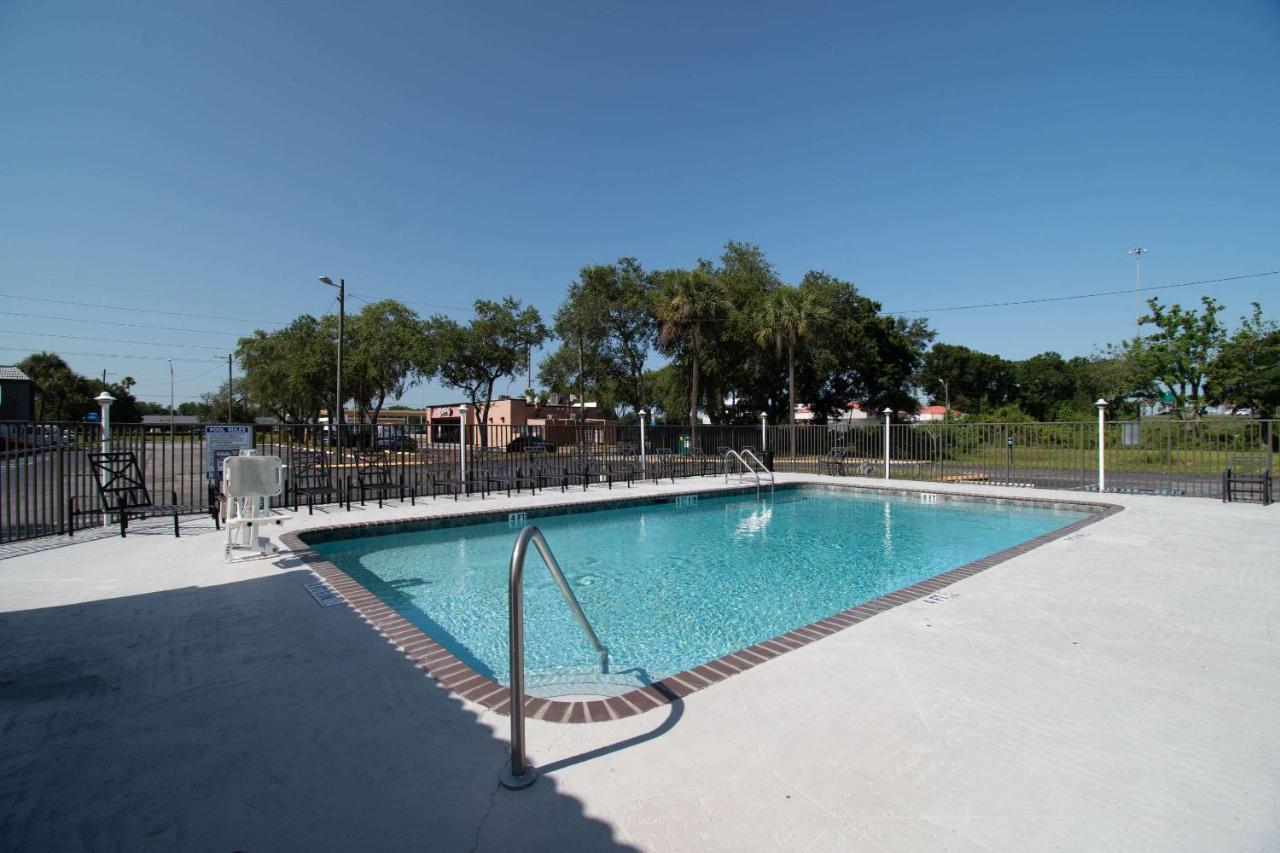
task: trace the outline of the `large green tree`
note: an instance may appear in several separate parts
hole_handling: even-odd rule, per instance
[[[255,331],[253,335],[240,339],[236,354],[242,370],[240,383],[260,407],[284,422],[317,422],[323,409],[335,410],[336,318],[328,317],[321,319],[303,313],[287,326],[273,332]]]
[[[136,383],[132,377],[126,376],[118,383],[106,383],[95,377],[86,377],[75,372],[62,357],[54,353],[41,352],[30,355],[16,365],[32,379],[36,387],[36,419],[47,421],[82,421],[86,415],[99,411],[94,398],[104,390],[116,398],[110,409],[113,421],[120,424],[141,422],[142,413],[131,390]]]
[[[672,270],[664,274],[655,301],[655,316],[659,324],[659,344],[666,352],[676,354],[688,363],[690,380],[689,417],[691,440],[696,443],[699,400],[699,376],[705,326],[727,316],[733,306],[719,277],[701,268],[690,270]]]
[[[350,345],[344,352],[344,384],[348,384],[350,397],[355,403],[361,420],[376,423],[387,400],[399,398],[420,380],[422,364],[424,326],[416,312],[397,300],[383,299],[366,305],[350,319],[348,326]]]
[[[622,258],[612,265],[600,264],[583,267],[577,280],[570,285],[565,301],[555,315],[553,330],[563,344],[540,365],[539,377],[545,386],[586,396],[589,391],[606,408],[621,409],[624,405],[637,410],[645,405],[644,371],[658,331],[653,311],[653,279],[634,258]]]
[[[425,374],[437,377],[442,385],[462,391],[479,414],[481,443],[488,447],[488,418],[495,386],[500,380],[518,377],[527,367],[530,352],[547,338],[548,331],[536,309],[508,296],[500,302],[477,300],[474,304],[474,317],[466,326],[444,315],[435,315],[427,321],[418,361]]]
[[[948,393],[952,407],[962,412],[977,414],[1014,402],[1017,396],[1017,380],[1015,365],[997,355],[982,352],[958,345],[936,343],[924,357],[920,378],[920,388],[934,401],[942,401]]]
[[[1205,386],[1210,365],[1217,357],[1227,339],[1227,330],[1217,317],[1223,307],[1212,297],[1201,298],[1202,310],[1186,309],[1177,304],[1167,307],[1154,297],[1147,302],[1151,313],[1140,318],[1140,326],[1154,326],[1152,334],[1124,344],[1124,354],[1143,371],[1155,377],[1172,394],[1175,412],[1180,416],[1198,418],[1205,407]]]
[[[827,320],[827,306],[818,289],[782,285],[768,292],[760,304],[756,340],[759,345],[767,348],[772,347],[779,356],[785,355],[787,366],[788,421],[793,431],[792,445],[794,446],[794,429],[796,421],[796,378],[795,359],[797,350],[810,339],[818,326]]]
[[[1241,325],[1222,345],[1217,355],[1210,363],[1206,372],[1206,397],[1210,403],[1230,406],[1234,412],[1247,408],[1257,417],[1275,417],[1280,406],[1280,325],[1264,318],[1260,304],[1254,302],[1252,315],[1241,319]]]

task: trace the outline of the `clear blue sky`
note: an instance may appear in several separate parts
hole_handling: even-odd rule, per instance
[[[852,280],[892,311],[1133,286],[1132,246],[1145,245],[1144,283],[1159,284],[1280,269],[1280,6],[1260,0],[1195,3],[916,3],[748,4],[100,3],[0,3],[0,312],[0,363],[40,348],[121,356],[69,356],[77,370],[135,375],[142,399],[168,400],[168,369],[162,358],[179,358],[179,397],[193,397],[221,378],[217,357],[257,324],[330,309],[334,292],[314,282],[316,274],[343,275],[354,292],[452,306],[511,293],[551,313],[579,266],[633,254],[649,267],[688,265],[733,238],[762,245],[788,281],[815,267]],[[1132,329],[1133,297],[1118,296],[1071,303],[930,315],[941,339],[1019,358],[1047,349],[1077,355]],[[1170,293],[1186,303],[1209,291],[1227,302],[1233,319],[1258,298],[1273,317],[1280,308],[1280,276]],[[244,319],[181,318],[12,299],[15,295]],[[17,316],[13,313],[181,327],[168,331]],[[421,387],[407,401],[446,400],[454,393]],[[132,344],[31,336],[37,333],[149,342]]]

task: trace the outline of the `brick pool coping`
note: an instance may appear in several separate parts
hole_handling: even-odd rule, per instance
[[[560,723],[600,722],[637,715],[674,702],[736,674],[852,626],[882,612],[938,592],[956,582],[1077,531],[1124,509],[1118,504],[948,492],[925,493],[936,495],[939,502],[972,501],[1000,504],[1028,504],[1046,508],[1088,512],[1086,517],[995,553],[827,617],[619,695],[603,699],[561,700],[524,696],[525,714],[531,718]],[[587,512],[640,504],[668,503],[685,496],[738,494],[755,488],[675,491],[655,499],[653,495],[590,502],[542,505],[521,510],[491,509],[425,517],[315,527],[282,535],[280,541],[413,663],[454,694],[503,715],[510,715],[510,688],[478,672],[343,571],[310,548],[304,537],[320,541],[346,537],[335,534],[360,530],[374,535],[500,521],[514,511],[524,511],[529,519],[573,512]],[[796,481],[783,484],[785,489],[803,488],[866,493],[922,494],[922,490]]]

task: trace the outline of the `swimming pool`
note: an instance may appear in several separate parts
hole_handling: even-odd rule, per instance
[[[536,555],[531,554],[525,573],[526,664],[531,695],[612,695],[659,680],[1088,518],[1083,508],[1048,508],[1031,504],[964,501],[910,494],[791,486],[757,498],[756,493],[715,495],[537,517],[530,510],[528,522],[541,528],[611,658],[611,676],[600,679],[595,655]],[[481,675],[507,682],[507,571],[516,528],[505,518],[496,521],[316,542],[310,546]]]

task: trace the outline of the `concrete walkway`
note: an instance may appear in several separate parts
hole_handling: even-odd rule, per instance
[[[1194,499],[1107,495],[1126,511],[957,584],[933,601],[915,601],[695,693],[683,702],[626,720],[584,725],[529,722],[530,753],[544,776],[523,793],[498,788],[508,720],[459,700],[434,684],[346,606],[320,608],[301,585],[310,575],[289,558],[223,565],[220,537],[195,520],[178,540],[158,529],[0,558],[0,850],[947,850],[1274,850],[1280,840],[1280,509]],[[492,499],[305,516],[295,527],[507,505]],[[921,488],[1081,500],[1081,494],[934,485]],[[632,488],[631,493],[690,489],[684,483]],[[597,488],[576,501],[620,496]],[[510,504],[561,501],[558,493]]]

